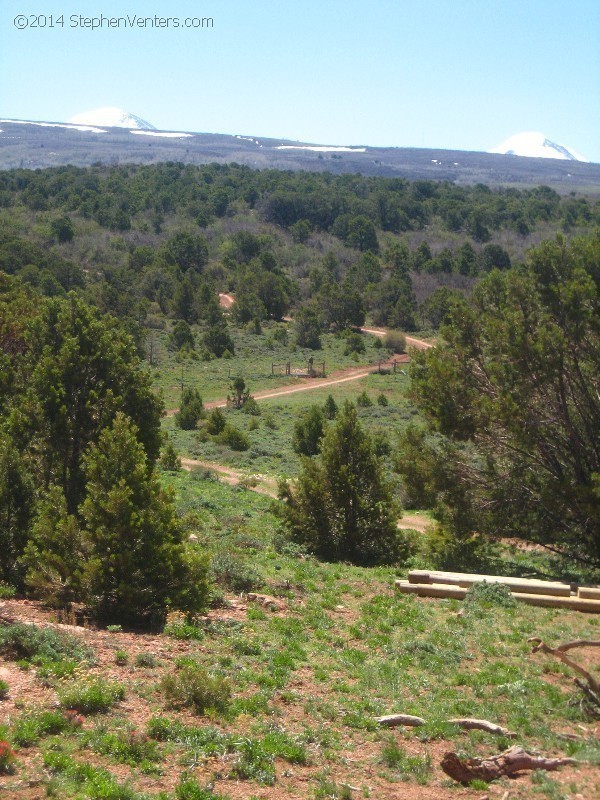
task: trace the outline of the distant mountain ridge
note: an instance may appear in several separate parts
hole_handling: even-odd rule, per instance
[[[0,122],[0,169],[23,168],[34,169],[65,165],[88,166],[95,164],[113,165],[121,163],[144,164],[174,161],[193,164],[236,163],[256,169],[298,170],[399,178],[449,181],[460,185],[480,183],[492,186],[513,185],[525,187],[547,184],[564,193],[585,187],[585,191],[600,192],[600,165],[577,160],[577,154],[551,142],[542,135],[541,152],[529,149],[530,158],[515,158],[513,154],[417,148],[330,145],[253,136],[157,130],[151,123],[120,108],[106,107],[74,116],[67,122],[45,122],[3,118]],[[517,153],[519,148],[509,147],[510,153]],[[549,146],[556,155],[548,157]]]

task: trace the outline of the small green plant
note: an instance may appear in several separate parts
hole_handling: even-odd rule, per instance
[[[252,416],[261,416],[261,410],[259,405],[255,398],[251,396],[244,404],[242,409],[244,413],[248,414]]]
[[[71,782],[79,789],[78,796],[100,800],[140,800],[140,795],[127,785],[119,784],[108,770],[96,767],[89,763],[77,763],[70,755],[51,750],[44,754],[43,764],[47,770]]]
[[[7,682],[3,680],[0,680],[0,700],[3,700],[7,698],[9,693],[9,686]]]
[[[386,407],[389,405],[389,401],[386,395],[382,393],[380,393],[377,398],[377,402],[379,406]]]
[[[420,784],[427,784],[431,770],[431,760],[428,754],[424,757],[418,756],[410,756],[405,751],[394,739],[389,739],[382,748],[381,759],[386,766],[399,774],[401,780],[409,780],[414,779]]]
[[[374,404],[371,399],[365,390],[356,398],[356,404],[360,407],[366,408],[370,407]]]
[[[111,624],[106,627],[106,630],[110,633],[118,633],[122,632],[123,628],[120,624]]]
[[[59,711],[44,711],[37,713],[28,713],[18,718],[13,725],[12,738],[14,743],[20,747],[30,747],[34,744],[41,738],[45,736],[58,734],[72,726],[65,714]]]
[[[89,746],[96,752],[110,757],[116,761],[131,766],[142,765],[146,762],[155,762],[161,759],[156,742],[151,739],[143,732],[133,729],[114,732],[96,731],[90,738]]]
[[[128,653],[122,650],[117,650],[115,654],[115,663],[119,666],[126,666],[129,661],[129,657]]]
[[[338,410],[337,405],[331,393],[327,398],[323,406],[323,411],[325,416],[328,420],[332,420],[336,417]]]
[[[176,800],[226,800],[225,796],[216,794],[209,788],[201,788],[195,779],[187,776],[183,776],[181,781],[175,789],[175,796]]]
[[[171,706],[177,708],[192,708],[197,714],[204,714],[209,711],[222,713],[226,712],[230,703],[232,690],[228,679],[208,672],[198,664],[188,663],[171,673],[163,676],[160,682],[160,689]]]
[[[135,658],[135,666],[141,668],[154,668],[157,666],[158,662],[154,654],[150,653],[138,653]]]
[[[499,583],[489,583],[484,581],[472,585],[465,598],[465,602],[467,609],[472,609],[476,607],[487,609],[495,607],[500,607],[508,609],[516,607],[517,603],[515,599],[512,595],[509,588]]]
[[[101,678],[97,677],[79,681],[59,689],[58,694],[61,705],[68,709],[75,709],[84,714],[105,713],[117,702],[123,699],[125,695],[125,687],[121,684],[107,681]]]
[[[14,597],[16,592],[15,588],[0,581],[0,599],[10,599]]]
[[[197,640],[202,640],[205,635],[204,631],[200,628],[190,623],[182,616],[169,621],[164,630],[165,634],[173,638],[184,641]]]

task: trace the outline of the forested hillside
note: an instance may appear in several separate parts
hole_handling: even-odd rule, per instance
[[[397,797],[401,781],[420,799],[493,797],[546,798],[592,797],[598,762],[596,668],[588,658],[588,682],[572,686],[564,664],[532,658],[527,638],[594,644],[598,618],[575,611],[520,606],[502,586],[478,585],[459,601],[406,597],[394,591],[394,578],[412,568],[447,569],[559,581],[600,583],[600,203],[583,195],[560,196],[547,186],[522,191],[421,181],[254,170],[241,166],[164,165],[18,170],[0,173],[0,713],[0,788],[23,800],[47,796],[104,800],[196,800]],[[448,747],[470,756],[506,748],[511,738],[531,752],[577,757],[554,780],[538,769],[529,778],[449,782],[439,764]],[[419,721],[415,730],[389,731],[378,718],[394,711]]]
[[[172,163],[146,167],[68,167],[39,171],[14,170],[0,175],[0,268],[52,297],[74,289],[103,311],[143,324],[162,315],[192,323],[209,315],[210,298],[218,291],[236,290],[238,319],[280,319],[290,308],[313,298],[326,321],[339,325],[359,322],[363,309],[372,314],[374,323],[409,329],[438,324],[447,297],[441,286],[469,290],[477,276],[521,260],[527,247],[559,231],[569,234],[588,230],[599,223],[600,204],[583,196],[561,197],[548,187],[519,191],[515,189],[461,188],[448,183],[253,170],[235,165],[195,167]],[[339,293],[351,296],[354,308],[340,309]]]

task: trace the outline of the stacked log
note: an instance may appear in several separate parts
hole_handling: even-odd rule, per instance
[[[541,580],[489,575],[446,572],[429,570],[414,570],[408,573],[408,580],[396,580],[396,587],[403,593],[415,594],[424,597],[464,599],[470,587],[483,582],[500,584],[507,587],[516,601],[531,605],[576,610],[591,613],[600,613],[600,587],[579,587],[565,583]]]

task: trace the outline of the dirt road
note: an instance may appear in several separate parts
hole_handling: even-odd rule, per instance
[[[375,365],[352,367],[332,372],[328,379],[316,378],[301,378],[302,382],[277,388],[254,392],[252,396],[258,401],[296,393],[330,387],[351,381],[359,380],[373,373]],[[406,354],[396,356],[394,359],[380,363],[382,368],[390,368],[394,360],[398,363],[408,363],[410,359]],[[220,408],[226,407],[227,399],[205,402],[205,408],[209,410],[219,407]],[[170,409],[165,412],[168,417],[174,415],[179,409]]]

